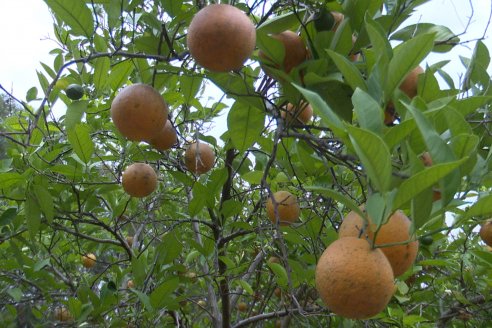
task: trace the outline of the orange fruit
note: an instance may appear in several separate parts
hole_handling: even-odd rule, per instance
[[[188,170],[196,174],[202,174],[207,172],[211,170],[214,165],[215,159],[215,155],[213,149],[209,145],[200,142],[196,142],[189,145],[186,150],[184,155],[185,165]]]
[[[247,303],[243,302],[239,302],[236,307],[239,312],[246,312],[248,308],[248,307]]]
[[[308,56],[308,52],[306,47],[303,41],[300,36],[292,31],[288,30],[277,34],[273,34],[271,37],[279,41],[283,44],[285,50],[285,54],[282,65],[276,67],[282,69],[288,74],[292,69],[300,64],[306,60]],[[270,58],[260,50],[258,55],[262,58],[274,61],[274,60]],[[266,69],[266,73],[268,74],[268,69]]]
[[[188,29],[187,44],[191,55],[199,65],[212,71],[225,72],[232,70],[240,69],[246,60],[252,53],[256,45],[256,31],[255,27],[249,18],[240,10],[233,6],[225,4],[211,4],[200,10],[193,18]]]
[[[177,133],[171,122],[167,120],[160,132],[151,139],[149,140],[149,144],[153,146],[156,149],[160,151],[164,151],[169,149],[177,143]]]
[[[122,186],[126,193],[133,197],[137,197],[141,198],[150,195],[157,187],[157,175],[155,171],[149,164],[143,163],[134,163],[126,168],[122,175]]]
[[[127,288],[130,289],[135,287],[135,285],[133,280],[128,280],[127,283]]]
[[[160,93],[156,91],[153,87],[143,84],[135,84],[124,87],[113,100],[110,111],[113,123],[121,134],[130,140],[135,141],[141,141],[150,140],[162,130],[167,119],[168,113],[168,106],[164,101]]]
[[[281,297],[282,293],[281,289],[278,287],[276,289],[275,287],[274,294],[275,296],[279,298]]]
[[[424,166],[428,167],[433,165],[433,162],[430,153],[426,151],[427,152],[422,153],[422,155],[420,157]]]
[[[281,111],[281,117],[286,120],[287,125],[297,126],[301,126],[309,123],[312,118],[313,114],[313,109],[309,103],[300,103],[298,107],[290,103],[288,103],[285,110]]]
[[[479,234],[483,242],[487,245],[492,247],[492,220],[488,220],[482,225],[480,229]]]
[[[411,240],[410,230],[411,222],[407,216],[401,211],[395,211],[391,216],[386,224],[382,225],[377,234],[375,242],[376,246],[387,244],[399,243]],[[397,245],[386,247],[381,247],[382,251],[387,258],[393,269],[394,276],[396,277],[401,275],[411,267],[415,260],[417,255],[419,245],[418,241],[412,241],[405,244]],[[347,237],[355,237],[366,238],[372,242],[374,235],[375,225],[371,223],[367,227],[362,217],[352,210],[343,220],[338,232],[340,238]]]
[[[63,306],[59,306],[54,309],[54,318],[55,320],[64,322],[73,320],[73,318],[71,314],[67,308]]]
[[[414,98],[417,94],[418,76],[424,72],[423,68],[420,66],[418,66],[412,70],[405,78],[399,87],[401,91],[402,91],[410,98]]]
[[[87,253],[87,254],[82,256],[81,259],[82,263],[84,267],[89,269],[95,266],[96,264],[96,256],[92,253]]]
[[[394,291],[394,278],[391,266],[380,249],[371,249],[370,245],[366,240],[353,237],[345,237],[337,240],[328,246],[319,259],[316,267],[315,276],[316,288],[322,300],[331,311],[346,318],[357,319],[364,319],[372,317],[382,311],[390,301]]]
[[[275,263],[280,264],[281,262],[281,261],[278,257],[272,256],[266,261],[269,263]]]
[[[278,215],[278,221],[281,226],[289,225],[299,219],[300,213],[300,208],[296,196],[287,191],[278,191],[273,194],[273,198],[275,201],[275,205],[272,199],[272,197],[268,197],[266,205],[267,214],[273,224],[276,224]]]

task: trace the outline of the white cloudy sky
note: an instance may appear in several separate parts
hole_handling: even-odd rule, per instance
[[[0,9],[0,33],[4,49],[0,52],[0,84],[12,92],[19,98],[24,99],[27,90],[34,85],[38,85],[37,81],[36,70],[41,70],[40,62],[44,62],[51,66],[53,59],[48,52],[56,47],[54,41],[50,41],[48,37],[53,36],[52,29],[52,18],[43,0],[23,0],[11,1],[1,0]],[[472,40],[481,37],[489,19],[492,1],[482,0],[434,0],[421,7],[420,11],[411,19],[411,23],[420,22],[429,22],[449,26],[454,33],[463,33],[471,13],[470,3],[473,3],[474,10],[472,20],[466,35],[462,36],[462,40]],[[473,43],[468,43],[466,46],[457,46],[452,55],[453,61],[452,65],[446,67],[456,80],[463,73],[463,69],[458,60],[458,54],[469,57],[471,56],[471,49],[466,47],[473,47]],[[491,29],[486,34],[486,45],[492,50]],[[435,62],[444,58],[432,56],[428,61]],[[450,55],[445,55],[447,59]]]

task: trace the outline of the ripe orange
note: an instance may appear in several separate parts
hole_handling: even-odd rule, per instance
[[[73,318],[71,314],[67,308],[63,306],[59,306],[54,309],[54,319],[58,321],[66,322],[67,321],[71,321]]]
[[[411,222],[405,214],[401,211],[396,211],[389,219],[387,223],[381,226],[377,234],[375,244],[377,246],[387,244],[399,243],[411,240],[410,230]],[[410,268],[414,262],[417,255],[419,245],[418,241],[414,241],[404,244],[380,248],[387,258],[393,269],[394,277],[400,276]],[[374,231],[376,227],[371,223],[366,227],[363,218],[359,216],[356,212],[352,211],[344,219],[338,231],[340,238],[345,237],[357,237],[366,238],[371,241],[374,237]]]
[[[347,318],[358,319],[365,319],[380,313],[386,306],[394,293],[394,278],[391,266],[380,249],[371,249],[370,244],[365,240],[354,237],[345,237],[337,240],[328,246],[319,259],[316,267],[315,276],[316,288],[321,298],[328,308],[336,314]]]
[[[110,111],[112,119],[114,124],[121,134],[130,140],[137,141],[141,141],[150,140],[162,130],[167,119],[168,113],[168,108],[161,95],[153,87],[143,84],[134,84],[124,87],[113,100]]]
[[[482,225],[480,230],[479,233],[480,236],[483,242],[487,245],[492,247],[492,220],[488,220]]]
[[[423,68],[420,66],[418,66],[412,70],[405,78],[399,87],[401,91],[402,91],[410,98],[414,98],[417,94],[418,76],[424,72]]]
[[[134,163],[127,167],[123,173],[122,178],[122,182],[123,188],[128,195],[135,197],[144,197],[150,195],[157,187],[157,175],[153,168],[149,164],[143,163]]]
[[[273,194],[273,198],[276,204],[273,203],[272,197],[268,197],[266,205],[267,214],[273,224],[276,224],[278,216],[278,221],[281,226],[289,225],[299,219],[300,213],[300,208],[296,196],[287,191],[278,191]]]
[[[292,69],[300,64],[306,60],[308,56],[308,52],[306,47],[303,41],[299,35],[289,30],[277,34],[272,35],[272,39],[273,38],[280,41],[283,45],[285,50],[285,54],[284,59],[282,64],[279,68],[283,69],[288,74]],[[259,53],[259,57],[267,59],[271,61],[274,60],[270,58],[260,50]],[[268,74],[268,68],[264,71]]]
[[[281,111],[281,117],[286,120],[287,125],[297,126],[301,126],[309,123],[312,118],[313,114],[313,109],[309,103],[302,103],[298,106],[288,103],[285,110]]]
[[[130,248],[133,246],[134,237],[132,236],[127,236],[126,239],[126,241]]]
[[[184,155],[185,165],[188,170],[196,174],[202,174],[208,172],[214,165],[215,159],[215,155],[213,149],[208,145],[204,143],[200,142],[196,142],[189,145],[186,150]]]
[[[128,280],[127,283],[127,288],[130,289],[135,287],[135,285],[133,280]]]
[[[188,29],[187,44],[191,55],[198,64],[212,71],[225,72],[241,68],[243,64],[253,51],[256,45],[256,32],[255,27],[249,18],[240,10],[233,6],[225,4],[211,4],[200,10],[193,18]]]
[[[169,149],[177,143],[177,132],[168,119],[165,124],[158,134],[153,137],[153,138],[149,140],[149,144],[150,144],[156,149],[160,151],[164,151]]]
[[[89,269],[95,266],[96,264],[96,256],[92,253],[87,253],[87,254],[82,256],[81,259],[82,263],[84,267]]]
[[[239,302],[236,307],[239,312],[246,312],[248,308],[248,307],[247,303],[243,302]]]

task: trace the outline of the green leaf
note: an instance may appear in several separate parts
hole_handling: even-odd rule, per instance
[[[15,302],[19,302],[22,298],[23,294],[22,290],[20,288],[14,287],[16,288],[11,288],[7,289],[7,293],[13,298]]]
[[[393,204],[393,209],[396,210],[400,208],[414,197],[424,190],[429,188],[436,184],[441,179],[448,175],[464,163],[467,158],[464,158],[458,161],[439,164],[435,164],[417,173],[404,181],[398,188]]]
[[[140,301],[144,306],[147,311],[151,312],[155,311],[154,310],[151,304],[150,299],[147,295],[135,289],[131,289],[132,292],[138,296],[138,298]]]
[[[72,146],[73,150],[82,161],[87,164],[90,160],[92,155],[94,152],[95,146],[90,134],[90,128],[87,124],[80,123],[75,126],[75,128],[68,131],[68,140]]]
[[[380,25],[369,17],[366,17],[366,29],[368,34],[375,53],[382,57],[378,60],[382,63],[388,63],[391,58],[392,58],[393,54],[393,50],[386,36],[385,32]]]
[[[388,191],[390,186],[392,172],[391,163],[391,158],[389,150],[381,137],[370,131],[352,126],[347,125],[347,129],[351,140],[357,155],[362,163],[363,170],[366,172],[369,179],[374,185],[377,191],[382,192]]]
[[[6,172],[4,173],[0,173],[0,189],[6,189],[20,183],[23,183],[25,180],[21,174],[12,172]]]
[[[72,130],[75,126],[76,124],[80,123],[84,114],[87,110],[88,106],[88,101],[86,100],[80,100],[76,101],[72,101],[67,107],[67,111],[66,111],[64,123],[65,123],[66,129],[68,131]]]
[[[275,275],[276,280],[278,285],[281,287],[287,287],[288,283],[288,276],[286,271],[284,267],[281,265],[277,263],[267,263],[268,267],[272,270]]]
[[[24,204],[24,209],[26,218],[26,222],[29,233],[32,238],[38,233],[41,225],[41,210],[37,199],[32,193],[28,192],[26,195],[26,200]]]
[[[236,101],[231,108],[227,118],[227,124],[229,132],[229,135],[234,145],[239,151],[243,152],[253,145],[256,140],[258,140],[264,127],[265,117],[265,113],[259,109]]]
[[[254,292],[250,284],[246,281],[242,280],[239,280],[235,282],[240,285],[243,289],[245,291],[250,295],[254,295]]]
[[[295,85],[296,88],[301,92],[312,107],[314,111],[314,113],[320,116],[324,125],[332,129],[333,133],[339,137],[346,135],[345,128],[342,122],[332,109],[320,96],[320,95],[310,90],[304,88],[300,86]]]
[[[44,215],[46,219],[50,224],[53,219],[55,214],[54,204],[52,196],[50,192],[44,187],[40,185],[33,185],[32,189],[35,196],[36,197],[41,211]]]
[[[201,76],[193,75],[181,75],[180,77],[180,81],[181,93],[183,94],[185,101],[186,104],[189,104],[194,98],[195,100],[196,95],[198,92],[202,83],[203,79]]]
[[[106,57],[101,57],[103,58],[98,58],[94,60],[94,68],[93,79],[95,90],[97,95],[101,95],[107,86],[110,67],[110,59]]]
[[[471,217],[488,216],[492,214],[492,195],[487,195],[487,196],[479,198],[475,203],[466,210],[465,215],[467,217]]]
[[[379,135],[381,135],[384,127],[383,122],[383,111],[379,105],[377,101],[364,91],[360,89],[356,89],[352,97],[352,100],[359,125],[363,128],[371,131]]]
[[[94,22],[92,14],[90,10],[84,2],[69,0],[44,0],[46,3],[54,13],[56,17],[69,26],[73,35],[90,37],[94,31]]]
[[[306,11],[303,9],[295,12],[291,11],[285,14],[273,17],[273,18],[266,21],[261,25],[257,27],[257,33],[263,33],[267,34],[272,33],[279,33],[292,28],[299,25],[299,15]]]
[[[159,244],[157,252],[156,251],[157,262],[162,265],[171,263],[181,254],[183,247],[181,243],[178,239],[174,233],[168,233],[161,238],[161,243]]]
[[[366,83],[360,72],[357,68],[349,59],[334,51],[328,49],[327,51],[329,55],[335,64],[342,74],[347,84],[351,86],[354,91],[358,88],[367,91]]]
[[[326,186],[316,185],[311,185],[313,186],[306,185],[305,188],[310,191],[321,194],[333,199],[338,202],[346,206],[349,210],[357,212],[359,215],[364,216],[364,215],[361,211],[356,203],[350,198]]]
[[[391,40],[395,40],[406,41],[418,35],[424,34],[435,33],[435,44],[432,51],[439,52],[445,52],[451,50],[454,46],[454,45],[459,43],[460,39],[448,27],[440,25],[436,25],[431,23],[424,23],[420,22],[417,24],[413,24],[405,27],[397,31],[391,35]]]
[[[427,56],[432,49],[434,42],[434,34],[422,34],[403,43],[397,46],[394,50],[392,59],[390,60],[385,87],[384,89],[385,93],[385,97],[389,98],[393,92],[401,83],[410,71],[419,65],[423,59]]]
[[[50,264],[50,258],[46,258],[48,259],[41,260],[37,262],[36,263],[33,268],[34,271],[37,272],[44,268],[45,267]]]
[[[179,277],[174,277],[169,280],[163,283],[156,288],[154,290],[150,295],[150,303],[154,309],[161,309],[166,302],[173,297],[172,293],[176,290],[179,284]]]
[[[489,251],[475,250],[471,250],[471,253],[480,260],[481,260],[482,263],[489,266],[489,267],[492,266],[492,253]]]
[[[111,74],[107,77],[109,80],[109,84],[112,90],[116,91],[128,80],[130,75],[134,69],[134,66],[130,60],[124,60],[126,61],[121,61],[113,65],[111,70]]]

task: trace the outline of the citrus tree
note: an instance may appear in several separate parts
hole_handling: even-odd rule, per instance
[[[32,88],[25,97],[8,95],[22,107],[1,120],[6,157],[0,161],[0,319],[5,327],[327,327],[480,327],[491,321],[492,254],[483,241],[492,244],[491,224],[484,224],[492,212],[491,179],[491,149],[489,51],[479,39],[468,57],[461,57],[464,78],[457,84],[446,71],[449,51],[463,41],[455,30],[428,22],[405,24],[416,8],[430,0],[258,1],[223,1],[220,5],[202,1],[45,0],[53,15],[56,40],[52,63],[44,63],[37,74],[41,88]],[[442,55],[442,61],[425,65],[429,53]]]

